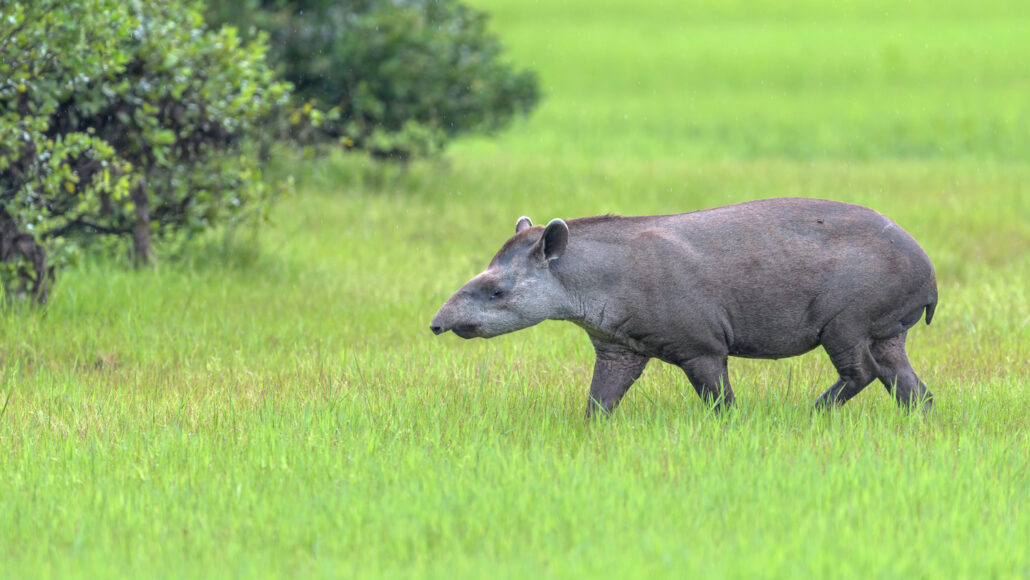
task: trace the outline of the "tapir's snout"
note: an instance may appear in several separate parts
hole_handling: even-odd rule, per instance
[[[434,335],[439,335],[449,331],[452,325],[448,323],[451,300],[447,300],[440,308],[433,317],[429,327]]]
[[[430,323],[430,330],[436,335],[440,335],[445,333],[454,329],[455,325],[454,308],[450,299],[443,304]]]
[[[431,322],[429,328],[435,335],[439,335],[444,333],[450,330],[449,325],[446,324],[440,311],[434,317]]]
[[[430,325],[430,330],[436,335],[444,334],[449,331],[453,331],[458,336],[466,339],[483,336],[478,323],[471,322],[464,317],[457,315],[453,303],[449,300],[434,317]]]

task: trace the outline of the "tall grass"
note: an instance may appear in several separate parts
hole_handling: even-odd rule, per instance
[[[483,2],[518,60],[535,64],[550,92],[540,113],[494,142],[462,143],[444,160],[381,173],[349,157],[301,163],[284,153],[269,172],[295,172],[299,193],[279,206],[272,227],[201,241],[183,256],[164,255],[155,268],[135,273],[113,259],[92,259],[64,275],[45,311],[8,308],[0,319],[0,568],[2,576],[549,576],[684,576],[1016,577],[1030,575],[1030,452],[1027,379],[1030,374],[1030,171],[1025,111],[1017,98],[1028,48],[1016,4],[948,5],[931,13],[923,3],[758,4],[597,4]],[[838,412],[812,414],[811,403],[836,377],[821,351],[782,361],[730,360],[738,407],[718,415],[701,403],[678,370],[654,361],[609,421],[583,419],[593,354],[580,330],[554,321],[489,341],[431,336],[427,322],[448,294],[483,267],[525,213],[536,221],[608,212],[639,214],[682,211],[783,194],[861,202],[888,214],[920,240],[937,266],[941,297],[934,323],[910,333],[912,363],[938,397],[929,417],[900,413],[877,383]],[[860,48],[892,40],[902,69],[858,74],[881,57]],[[962,140],[948,124],[963,117],[979,138]],[[966,102],[961,115],[941,103]]]

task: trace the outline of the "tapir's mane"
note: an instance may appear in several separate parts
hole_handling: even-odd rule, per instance
[[[527,248],[535,243],[539,238],[544,228],[541,226],[533,226],[517,233],[506,241],[495,255],[490,264],[492,266],[513,252]]]
[[[541,225],[535,225],[518,232],[506,241],[495,255],[490,264],[492,266],[497,264],[512,253],[524,250],[536,243],[540,238],[545,227]],[[576,218],[567,220],[567,224],[572,231],[580,227],[586,227],[603,224],[622,219],[634,219],[614,214],[604,214],[604,215]]]
[[[595,225],[599,223],[606,223],[620,219],[624,219],[624,216],[609,213],[597,216],[592,216],[572,219],[567,221],[570,227],[579,226],[586,226]]]

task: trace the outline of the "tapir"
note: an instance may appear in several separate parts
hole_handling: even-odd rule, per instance
[[[504,243],[486,268],[455,292],[438,310],[429,327],[436,335],[451,331],[463,338],[488,338],[526,328],[548,319],[571,321],[585,330],[597,352],[586,415],[612,412],[652,357],[680,367],[699,396],[718,408],[734,402],[728,371],[728,356],[773,359],[799,355],[822,345],[840,378],[816,400],[816,407],[841,406],[877,378],[901,406],[931,409],[933,395],[914,372],[905,349],[907,332],[923,317],[930,324],[939,298],[934,269],[928,256],[914,238],[886,216],[863,206],[821,199],[783,198],[754,201],[680,214],[630,217],[611,215],[551,221],[545,227],[533,225],[527,216],[517,219],[514,235]]]

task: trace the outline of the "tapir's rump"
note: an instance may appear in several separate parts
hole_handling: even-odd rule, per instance
[[[938,299],[934,267],[918,243],[896,223],[866,207],[825,200],[783,197],[675,215],[628,217],[611,215],[550,222],[547,227],[533,226],[528,218],[519,218],[515,235],[504,244],[485,271],[472,279],[443,305],[430,326],[436,334],[452,330],[464,337],[488,337],[524,328],[546,319],[569,320],[585,329],[598,352],[588,412],[612,409],[652,357],[681,367],[699,394],[723,403],[733,402],[726,357],[778,358],[797,355],[822,344],[840,378],[819,400],[819,404],[843,403],[878,378],[902,405],[930,404],[931,395],[911,368],[904,347],[908,329],[924,316],[929,324]]]

